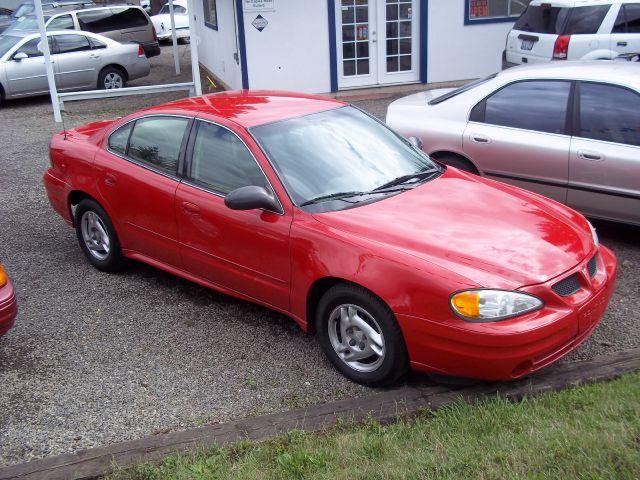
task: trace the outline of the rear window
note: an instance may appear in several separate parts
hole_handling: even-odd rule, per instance
[[[544,34],[561,34],[568,14],[570,9],[557,7],[543,6],[529,6],[516,22],[514,26],[515,30]]]
[[[98,33],[141,27],[148,25],[148,20],[144,13],[138,8],[118,8],[108,9],[103,9],[78,12],[77,16],[81,29],[89,32]]]
[[[611,7],[610,5],[567,8],[553,7],[552,6],[529,6],[526,10],[514,25],[514,30],[525,31],[535,33],[560,35],[593,34],[597,33],[601,24]]]

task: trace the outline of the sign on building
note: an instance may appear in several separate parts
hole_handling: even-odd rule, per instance
[[[244,11],[248,12],[263,11],[275,11],[275,0],[243,0],[244,4]]]

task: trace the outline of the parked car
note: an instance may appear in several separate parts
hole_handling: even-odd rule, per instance
[[[594,230],[581,214],[543,197],[451,168],[446,170],[374,118],[345,103],[322,97],[272,92],[234,92],[181,100],[135,113],[121,119],[94,123],[52,137],[50,166],[43,179],[51,205],[76,231],[79,243],[89,262],[102,271],[118,271],[126,258],[139,260],[213,289],[267,306],[291,316],[306,332],[315,330],[329,359],[347,378],[370,385],[390,384],[412,367],[419,370],[486,379],[515,379],[550,364],[572,350],[591,334],[604,312],[614,289],[617,263],[612,252],[599,244]]]
[[[186,0],[174,0],[174,19],[176,30],[176,35],[177,39],[184,41],[190,37],[189,23],[189,19],[187,10],[188,6]],[[150,17],[153,23],[160,41],[172,40],[172,35],[169,4],[167,3],[162,8],[157,15]]]
[[[15,23],[22,17],[33,13],[35,8],[32,0],[20,4],[10,16],[6,17],[0,17],[0,33],[2,33],[8,28]],[[82,8],[86,6],[96,5],[90,0],[63,0],[58,2],[44,1],[42,3],[43,12],[50,12],[60,8],[67,9],[70,7],[77,8]]]
[[[640,2],[636,0],[583,0],[577,1],[555,0],[533,0],[518,20],[508,35],[505,52],[503,54],[503,69],[520,64],[546,62],[553,60],[588,60],[613,59],[620,54],[640,52]]]
[[[121,44],[105,37],[87,32],[56,31],[48,33],[57,87],[60,91],[123,88],[128,81],[148,75],[150,71],[150,64],[140,44]],[[38,32],[23,37],[8,35],[0,35],[0,100],[44,94],[49,92],[43,55],[39,45],[41,41]]]
[[[113,7],[98,7],[72,11],[66,10],[46,13],[45,22],[47,30],[80,30],[99,34],[121,43],[133,42],[141,45],[147,57],[151,57],[161,54],[157,35],[151,20],[142,8],[134,6],[115,6]],[[6,32],[14,34],[20,32],[35,31],[38,27],[36,15],[27,15],[17,22]]]
[[[1,263],[0,265],[0,336],[4,335],[11,329],[14,324],[18,309],[17,304],[16,297],[13,285]]]
[[[10,18],[13,12],[13,10],[5,8],[0,8],[0,21]]]
[[[388,107],[387,123],[404,136],[417,136],[422,140],[424,151],[446,164],[534,191],[574,208],[591,217],[640,225],[640,66],[630,62],[594,61],[590,62],[559,62],[511,69],[452,91],[427,91],[398,100]]]

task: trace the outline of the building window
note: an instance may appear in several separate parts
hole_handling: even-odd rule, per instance
[[[203,0],[204,13],[204,17],[205,25],[218,31],[218,26],[217,9],[216,0]]]
[[[519,17],[529,4],[531,0],[464,0],[466,13],[465,16],[465,24],[486,23],[508,21],[513,21]]]

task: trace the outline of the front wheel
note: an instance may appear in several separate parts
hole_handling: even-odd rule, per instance
[[[80,246],[90,263],[99,270],[113,272],[120,270],[124,265],[124,259],[118,238],[112,223],[103,208],[96,201],[89,199],[85,199],[80,202],[75,211],[75,223],[77,236]]]
[[[106,67],[100,72],[98,80],[98,89],[118,89],[126,87],[126,79],[124,74],[121,69],[114,67]]]
[[[409,363],[404,339],[395,317],[386,304],[370,292],[357,286],[344,284],[336,286],[327,291],[319,303],[316,316],[316,326],[319,340],[327,356],[338,370],[353,381],[370,386],[384,386],[393,384],[406,374]]]

